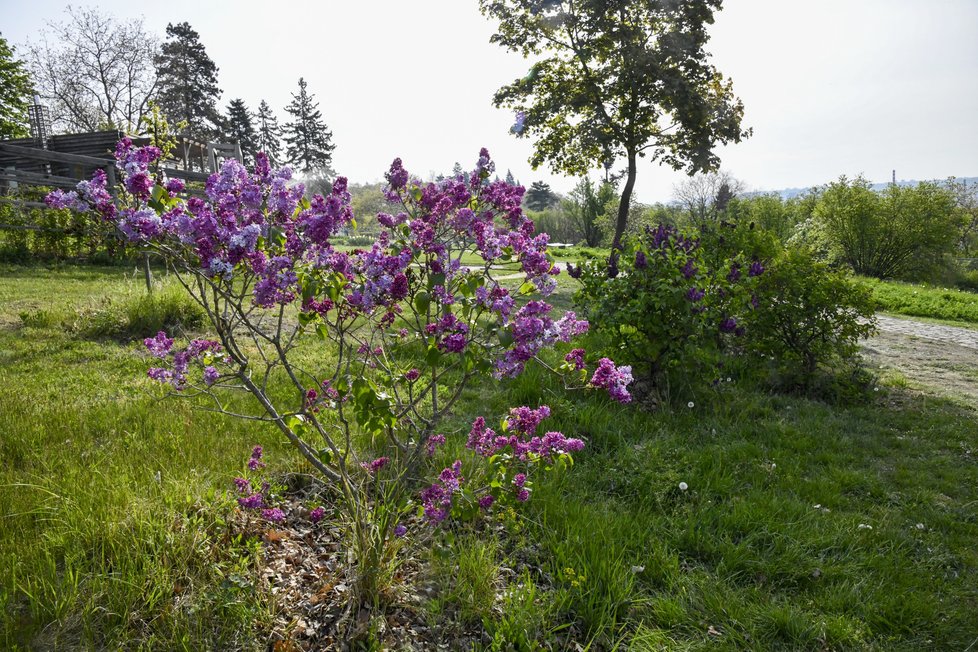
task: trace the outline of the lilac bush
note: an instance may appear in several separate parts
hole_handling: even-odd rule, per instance
[[[484,148],[472,173],[434,183],[421,183],[396,158],[387,173],[386,197],[396,209],[377,216],[383,230],[370,247],[346,252],[334,246],[333,238],[356,227],[345,177],[337,177],[329,194],[308,198],[287,167],[273,170],[260,153],[253,171],[230,159],[207,181],[203,196],[186,196],[183,183],[165,178],[155,169],[160,153],[155,147],[136,147],[125,138],[115,150],[123,186],[113,202],[101,174],[70,192],[55,191],[46,200],[53,206],[96,211],[128,240],[158,254],[208,315],[214,339],[195,339],[179,347],[166,332],[145,340],[149,353],[163,362],[149,370],[150,377],[176,392],[205,399],[213,409],[274,425],[337,492],[353,533],[360,597],[371,595],[387,543],[411,505],[405,489],[423,480],[435,449],[446,441],[438,426],[473,378],[516,376],[544,352],[585,332],[589,324],[570,312],[558,316],[546,299],[556,286],[558,270],[547,253],[548,235],[538,234],[521,209],[523,188],[490,179],[495,166]],[[560,433],[533,434],[550,409],[521,407],[512,411],[499,434],[481,426],[469,437],[472,459],[445,468],[416,499],[429,523],[437,524],[512,497],[520,503],[529,496],[528,474],[564,461],[585,444]],[[574,348],[561,368],[581,386],[606,389],[617,401],[627,401],[630,372],[605,359],[589,383],[584,350]],[[252,395],[258,409],[245,414],[228,408],[234,390]],[[319,338],[318,355],[296,355],[299,345]],[[495,278],[519,269],[521,280],[508,286]],[[492,478],[487,487],[470,487],[465,476]],[[291,389],[291,400],[278,389],[283,383]]]
[[[743,317],[757,307],[756,285],[765,268],[757,259],[749,263],[742,254],[716,256],[702,248],[700,234],[694,231],[684,232],[667,225],[658,225],[639,237],[628,239],[614,257],[611,265],[602,260],[590,260],[568,271],[582,283],[574,301],[587,310],[587,316],[594,330],[605,337],[618,358],[632,364],[627,367],[616,367],[610,360],[602,359],[590,382],[592,386],[605,388],[617,400],[626,400],[633,367],[656,399],[670,399],[670,387],[678,381],[691,386],[690,377],[698,376],[706,380],[716,380],[722,353],[741,348],[736,345],[746,334]]]

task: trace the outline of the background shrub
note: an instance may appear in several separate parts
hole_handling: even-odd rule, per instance
[[[906,280],[921,280],[934,278],[947,269],[960,237],[961,214],[956,208],[955,196],[946,188],[934,183],[920,183],[915,187],[887,186],[881,193],[873,192],[868,181],[860,177],[850,181],[843,176],[822,192],[813,213],[822,235],[838,258],[850,266],[856,273],[879,278],[894,278]]]
[[[836,372],[845,367],[844,373],[851,373],[857,357],[859,340],[873,333],[875,307],[871,292],[864,286],[854,281],[844,273],[816,260],[810,252],[803,248],[785,249],[760,279],[757,289],[758,307],[747,316],[747,326],[750,332],[749,347],[758,357],[772,361],[777,384],[786,387],[811,388],[819,372]]]
[[[98,307],[80,312],[76,315],[74,327],[82,336],[92,338],[104,337],[125,340],[150,337],[162,330],[179,332],[183,330],[192,331],[200,329],[204,324],[205,315],[203,309],[177,285],[164,285],[151,294],[132,294],[121,300],[108,300]]]

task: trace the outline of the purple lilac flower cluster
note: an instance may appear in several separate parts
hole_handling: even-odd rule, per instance
[[[420,496],[425,518],[432,524],[438,524],[445,520],[451,512],[453,495],[461,490],[461,483],[465,480],[461,474],[461,460],[456,460],[452,466],[443,470],[439,476],[438,481],[422,491]]]
[[[154,356],[164,360],[172,355],[171,368],[158,367],[150,368],[147,373],[149,377],[161,383],[170,384],[174,389],[181,390],[186,388],[188,384],[188,374],[191,363],[204,361],[222,352],[222,347],[217,341],[198,339],[192,340],[186,348],[179,351],[173,352],[173,339],[168,337],[165,332],[161,331],[154,337],[145,339],[144,344],[149,352]],[[214,384],[219,377],[219,372],[211,365],[204,366],[203,377],[204,383],[209,386]]]
[[[601,358],[590,382],[592,386],[606,389],[612,399],[625,404],[632,399],[626,388],[633,380],[630,366],[624,365],[617,368],[613,361],[607,358]]]
[[[578,439],[565,437],[561,432],[548,432],[541,437],[534,434],[541,421],[550,415],[549,406],[542,406],[534,410],[525,406],[512,409],[506,422],[508,434],[498,434],[487,426],[484,417],[479,417],[474,421],[468,437],[467,447],[484,457],[490,457],[508,449],[515,458],[525,462],[534,456],[548,460],[552,460],[559,455],[583,450],[584,442]]]
[[[383,456],[370,461],[361,463],[361,466],[369,475],[374,476],[379,471],[387,466],[391,461],[389,457]]]
[[[260,510],[262,519],[272,522],[281,522],[285,520],[285,514],[280,508],[269,506],[267,502],[269,497],[270,487],[269,483],[263,481],[259,487],[255,488],[251,480],[244,477],[236,477],[233,481],[236,493],[240,495],[237,500],[239,506],[245,509],[256,511]],[[253,472],[264,468],[266,464],[262,461],[263,449],[259,444],[253,447],[247,466]]]
[[[543,349],[552,346],[557,342],[568,342],[574,337],[587,332],[588,322],[584,320],[577,320],[574,312],[568,312],[558,320],[554,320],[550,315],[552,308],[547,302],[534,300],[519,309],[513,318],[510,330],[513,338],[513,343],[496,365],[496,376],[515,376],[522,372],[526,362],[532,359]]]

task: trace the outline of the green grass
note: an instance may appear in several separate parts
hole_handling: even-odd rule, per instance
[[[879,309],[883,311],[903,315],[931,318],[944,321],[978,323],[978,294],[971,292],[922,284],[914,284],[866,278],[858,279],[871,288],[875,300]]]
[[[712,649],[965,649],[978,638],[978,422],[974,410],[935,398],[909,394],[895,381],[872,404],[847,407],[772,395],[731,383],[721,394],[698,396],[694,407],[649,414],[593,396],[568,394],[541,372],[533,371],[516,381],[471,387],[445,432],[465,431],[477,413],[496,419],[511,405],[548,403],[555,415],[545,426],[588,441],[573,468],[537,482],[525,514],[504,513],[483,530],[460,529],[432,552],[429,567],[437,590],[424,606],[433,624],[452,612],[468,627],[485,627],[488,649],[573,649],[573,640],[597,650]],[[192,410],[186,402],[163,398],[144,376],[148,361],[137,344],[65,333],[61,317],[105,300],[122,302],[135,290],[118,269],[1,267],[0,277],[0,640],[2,649],[259,649],[276,605],[257,583],[258,545],[228,535],[225,491],[253,443],[264,444],[276,471],[301,469],[297,456],[266,427]],[[455,437],[438,462],[461,456],[462,441]],[[572,285],[562,282],[554,303],[565,306]]]

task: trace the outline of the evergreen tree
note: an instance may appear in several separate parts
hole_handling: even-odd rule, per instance
[[[460,177],[464,175],[463,168],[459,162],[455,162],[452,171],[452,175],[456,178]]]
[[[513,175],[511,171],[507,170],[505,181],[508,185],[516,185],[516,183]]]
[[[528,209],[538,211],[542,211],[553,205],[556,201],[557,197],[546,183],[539,181],[532,183],[525,195],[525,203]]]
[[[27,109],[31,101],[32,85],[23,61],[14,58],[14,52],[5,39],[0,36],[0,138],[13,138],[29,136]]]
[[[159,104],[171,123],[187,122],[184,135],[201,140],[208,140],[220,137],[223,131],[224,122],[217,108],[217,102],[221,94],[217,79],[218,68],[199,41],[199,35],[187,22],[176,24],[168,24],[166,29],[167,41],[163,44],[156,63],[159,81]]]
[[[277,119],[274,115],[271,108],[266,101],[262,100],[259,106],[257,117],[257,148],[259,152],[263,152],[267,155],[272,166],[277,166],[282,163],[281,144],[282,133]]]
[[[235,140],[239,143],[245,164],[251,167],[254,163],[255,155],[258,151],[258,135],[253,124],[253,116],[241,98],[235,98],[229,104],[227,118],[227,135],[231,140]]]
[[[331,171],[330,164],[335,146],[332,142],[332,134],[326,127],[313,95],[307,92],[307,83],[300,77],[298,94],[293,94],[293,100],[285,109],[294,119],[285,125],[285,137],[287,162],[306,174],[315,171]]]

